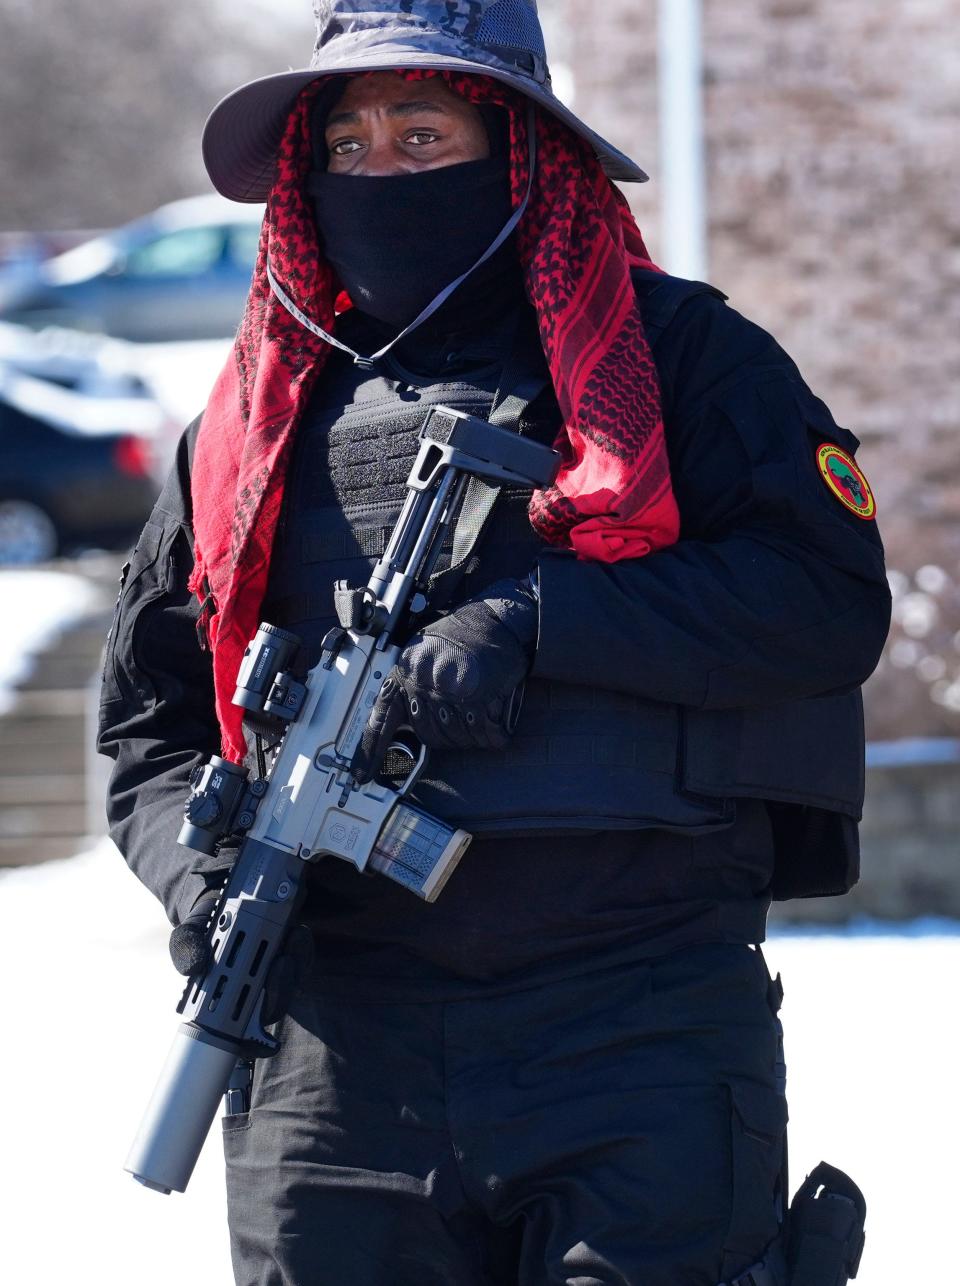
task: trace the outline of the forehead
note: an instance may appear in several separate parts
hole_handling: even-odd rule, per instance
[[[450,113],[470,114],[471,105],[457,95],[438,76],[413,82],[394,72],[387,71],[351,78],[331,111],[331,116],[346,111],[372,110],[404,102],[430,102]]]

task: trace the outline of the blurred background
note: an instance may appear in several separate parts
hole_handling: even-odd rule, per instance
[[[851,897],[790,904],[776,911],[768,958],[785,966],[793,1075],[795,1184],[822,1154],[851,1170],[881,1211],[860,1279],[873,1286],[946,1269],[935,1233],[947,1157],[960,1140],[945,1081],[959,1050],[946,983],[960,965],[960,218],[956,175],[960,149],[960,1],[786,0],[542,0],[540,6],[557,90],[585,119],[643,165],[654,181],[628,192],[654,258],[670,271],[711,279],[739,310],[773,331],[836,417],[863,441],[859,458],[875,490],[895,601],[893,630],[880,668],[867,686],[868,782],[861,884]],[[0,586],[5,618],[0,644],[0,950],[44,988],[41,1058],[17,1039],[0,1066],[1,1103],[22,1105],[9,1124],[3,1176],[23,1213],[0,1248],[4,1280],[52,1286],[65,1278],[68,1249],[105,1283],[168,1281],[183,1254],[211,1284],[229,1283],[218,1158],[208,1148],[187,1198],[159,1198],[128,1186],[118,1164],[171,1034],[177,987],[165,959],[165,921],[101,836],[104,769],[91,751],[98,664],[125,553],[150,510],[180,431],[201,409],[240,320],[262,212],[213,195],[200,160],[201,125],[216,100],[249,78],[308,63],[314,33],[309,0],[168,0],[158,7],[111,0],[0,0]],[[42,1120],[52,1102],[67,1106],[68,1166],[52,1165]],[[34,1225],[60,1184],[68,1236],[41,1239]],[[922,1193],[898,1178],[925,1136]],[[123,1002],[126,1026],[97,1034],[92,1020]],[[139,1237],[163,1242],[144,1263]]]

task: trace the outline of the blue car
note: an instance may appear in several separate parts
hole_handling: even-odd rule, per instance
[[[225,338],[233,335],[240,320],[255,260],[263,211],[262,205],[243,205],[212,195],[176,201],[137,221],[97,237],[30,269],[0,276],[0,319],[39,329],[54,324],[140,342]]]

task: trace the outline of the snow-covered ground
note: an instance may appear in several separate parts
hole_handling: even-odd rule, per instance
[[[21,1286],[60,1286],[83,1279],[105,1286],[168,1286],[173,1282],[225,1286],[231,1282],[221,1177],[213,1140],[202,1157],[186,1197],[164,1197],[144,1189],[121,1169],[126,1152],[175,1030],[180,986],[166,954],[166,921],[158,905],[127,871],[115,849],[105,841],[98,849],[70,860],[0,874],[0,971],[7,1000],[6,1052],[0,1068],[0,1107],[3,1160],[0,1169],[0,1206],[5,1234],[0,1241],[0,1281]]]
[[[143,1189],[122,1171],[123,1161],[174,1031],[180,986],[166,955],[167,922],[107,842],[68,862],[0,873],[0,967],[7,1013],[0,1091],[3,1161],[0,1167],[0,1281],[18,1286],[59,1286],[84,1278],[105,1286],[231,1285],[219,1141],[214,1130],[186,1194],[165,1197]],[[948,925],[929,924],[900,934],[862,926],[850,933],[780,934],[765,949],[769,965],[784,974],[792,1119],[791,1146],[794,1187],[822,1157],[848,1170],[865,1190],[869,1206],[868,1246],[859,1280],[862,1286],[896,1286],[957,1280],[953,1242],[960,1129],[956,1093],[958,1055],[956,981],[960,974],[960,932]]]

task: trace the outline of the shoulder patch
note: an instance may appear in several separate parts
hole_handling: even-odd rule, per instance
[[[819,470],[828,488],[843,505],[858,517],[868,521],[876,516],[876,502],[871,488],[863,472],[850,454],[834,443],[827,442],[819,446],[816,457]]]

